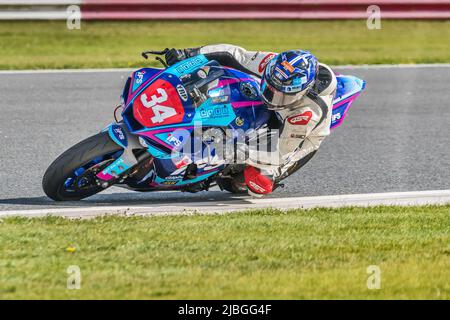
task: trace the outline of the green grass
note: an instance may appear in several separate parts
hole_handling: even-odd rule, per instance
[[[271,210],[211,216],[200,215],[156,217],[106,217],[89,220],[70,220],[51,217],[39,219],[11,218],[3,219],[0,224],[0,299],[23,298],[131,298],[170,299],[179,298],[200,299],[247,298],[302,299],[343,298],[380,299],[400,298],[450,299],[450,205],[407,208],[391,207],[297,210],[284,213]],[[82,278],[81,290],[68,290],[66,269],[71,265],[80,266]],[[381,290],[369,290],[366,285],[368,276],[366,270],[369,265],[378,265],[381,270]],[[74,252],[67,251],[71,247],[75,248]]]
[[[278,51],[295,48],[303,48],[312,51],[323,61],[331,64],[425,63],[450,62],[450,21],[382,21],[382,30],[367,30],[365,21],[291,21],[165,22],[83,22],[80,30],[67,30],[65,22],[0,22],[0,69],[82,68],[135,67],[146,65],[139,53],[146,49],[162,49],[166,47],[189,47],[215,43],[231,43],[256,50]]]

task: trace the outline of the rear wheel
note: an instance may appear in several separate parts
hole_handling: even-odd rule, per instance
[[[247,185],[246,187],[245,183],[241,177],[236,177],[234,178],[218,178],[216,181],[220,188],[234,194],[244,194],[248,192]]]
[[[123,149],[111,140],[108,133],[103,132],[84,140],[69,149],[59,156],[49,167],[44,175],[42,183],[43,189],[47,196],[56,201],[70,201],[79,200],[93,195],[105,189],[97,184],[96,175],[121,155]]]

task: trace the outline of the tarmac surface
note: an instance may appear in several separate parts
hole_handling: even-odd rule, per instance
[[[367,81],[367,88],[353,104],[342,126],[332,132],[311,162],[291,177],[285,180],[285,187],[278,189],[271,196],[275,205],[276,198],[428,190],[450,190],[450,67],[424,67],[336,68],[336,72],[355,75]],[[38,72],[0,73],[0,147],[0,210],[16,210],[105,205],[112,206],[121,206],[141,204],[151,205],[189,202],[228,201],[236,198],[217,189],[195,194],[174,192],[138,193],[114,187],[100,194],[77,203],[54,203],[45,196],[41,187],[41,179],[47,167],[60,153],[81,140],[99,131],[113,120],[113,113],[129,71],[120,70],[105,72]]]

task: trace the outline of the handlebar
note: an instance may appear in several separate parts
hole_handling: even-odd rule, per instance
[[[162,51],[153,51],[155,50],[145,51],[140,54],[146,59],[148,59],[148,55],[152,54],[153,55],[165,55],[169,50],[169,48],[166,48]]]
[[[158,57],[154,58],[158,61],[162,63],[165,68],[168,68],[168,66],[166,62],[160,57],[159,56],[161,55],[165,55],[169,50],[169,48],[166,48],[162,51],[153,51],[155,50],[145,51],[140,54],[146,59],[148,59],[149,55],[157,55]]]

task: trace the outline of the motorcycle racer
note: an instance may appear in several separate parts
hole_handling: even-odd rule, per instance
[[[209,60],[215,60],[222,65],[250,74],[261,79],[260,84],[261,99],[270,109],[275,111],[281,123],[279,130],[279,144],[278,151],[281,162],[275,165],[268,160],[267,156],[257,151],[250,152],[244,172],[244,180],[250,194],[259,196],[271,193],[281,180],[285,178],[305,165],[316,153],[325,137],[329,135],[333,100],[337,84],[336,76],[329,66],[318,62],[315,56],[308,51],[298,50],[292,50],[280,53],[249,51],[237,46],[225,44],[203,46],[198,48],[172,49],[166,53],[166,62],[170,65],[195,55],[202,54]]]

